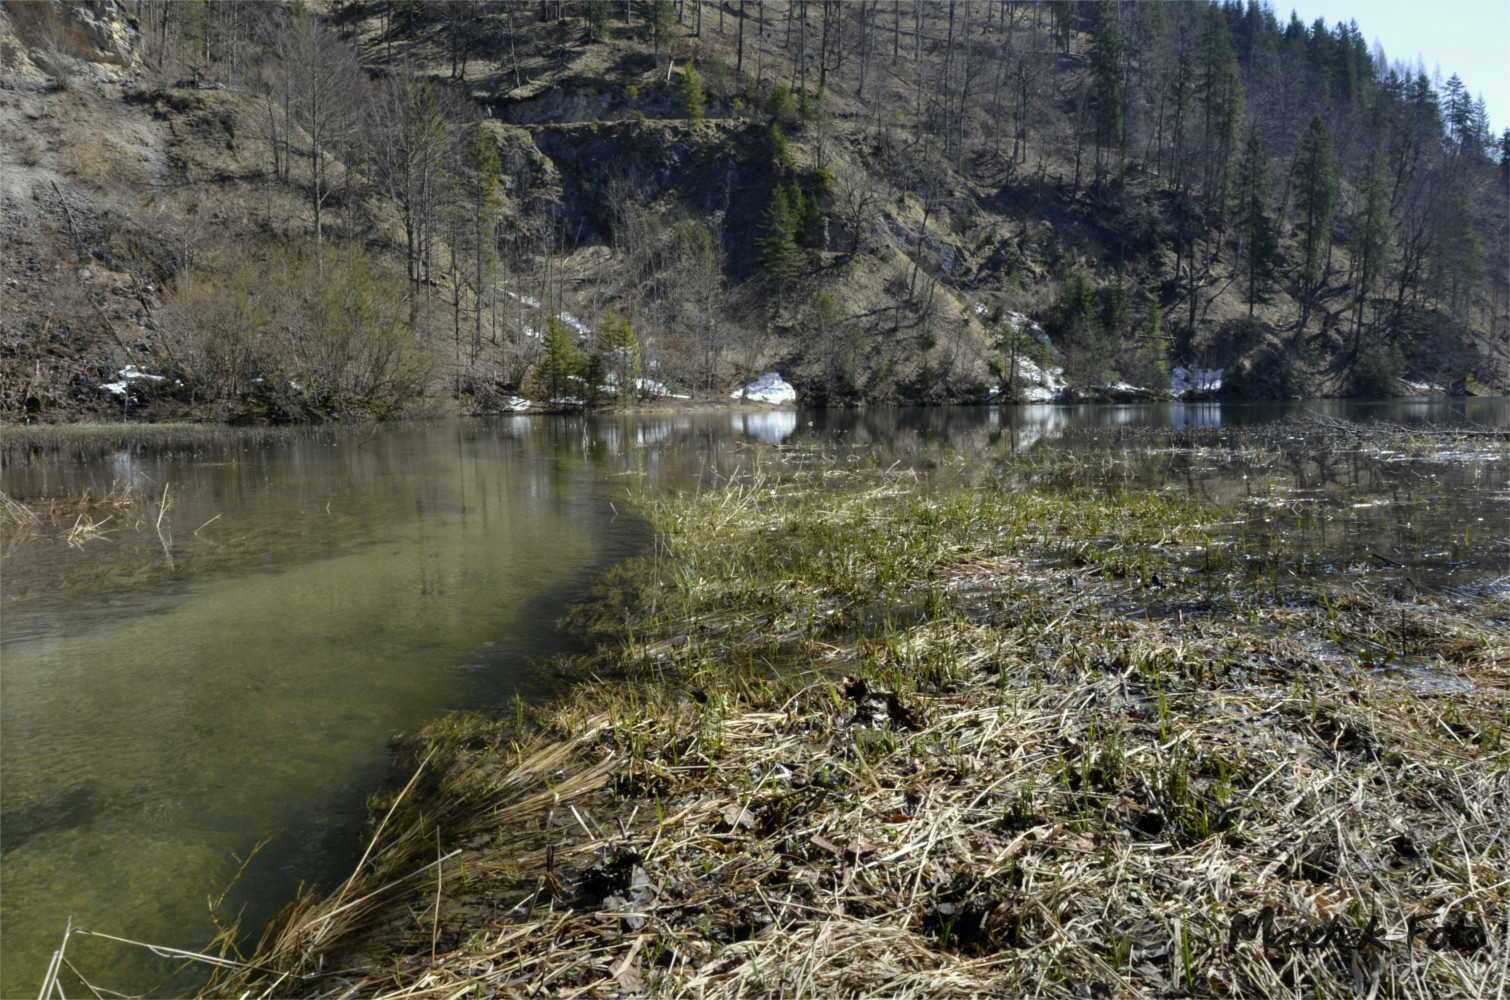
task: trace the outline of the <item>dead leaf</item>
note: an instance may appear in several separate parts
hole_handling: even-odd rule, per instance
[[[868,685],[865,679],[846,675],[841,680],[837,689],[841,697],[846,700],[861,701],[868,692]]]
[[[888,692],[884,694],[888,715],[893,725],[911,731],[916,731],[924,728],[924,723],[920,716],[902,703],[895,693]]]
[[[814,834],[809,838],[809,842],[820,849],[827,851],[837,856],[843,853],[842,848],[818,834]]]

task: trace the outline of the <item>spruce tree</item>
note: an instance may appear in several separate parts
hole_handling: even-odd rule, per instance
[[[1094,83],[1092,99],[1096,115],[1097,167],[1097,186],[1101,183],[1104,167],[1104,158],[1109,159],[1111,154],[1122,155],[1126,147],[1124,45],[1119,25],[1116,4],[1110,0],[1098,0],[1095,7],[1095,17],[1090,46],[1090,60]]]
[[[772,282],[782,285],[796,277],[800,268],[801,255],[795,238],[799,220],[798,213],[794,211],[786,189],[778,183],[774,188],[763,219],[758,243],[760,250],[759,259],[764,273]]]
[[[536,368],[536,382],[550,402],[564,397],[572,376],[580,373],[582,360],[566,326],[556,315],[550,318],[543,344],[543,354]]]
[[[1269,208],[1271,180],[1269,155],[1260,137],[1255,132],[1249,138],[1239,170],[1236,207],[1238,233],[1243,246],[1248,284],[1249,318],[1253,318],[1255,304],[1265,301],[1274,277],[1273,256],[1277,248],[1277,239]]]
[[[689,63],[683,71],[676,91],[675,104],[678,112],[684,119],[701,120],[705,113],[705,98],[701,79],[694,65]]]
[[[1203,107],[1206,157],[1205,193],[1209,205],[1220,211],[1227,200],[1231,160],[1236,147],[1245,110],[1245,94],[1225,17],[1217,6],[1208,9],[1197,47],[1198,72],[1197,89]]]
[[[475,321],[471,349],[471,360],[474,364],[481,351],[483,335],[483,307],[484,291],[492,282],[492,273],[496,263],[497,215],[502,203],[500,189],[501,161],[493,136],[482,122],[475,122],[467,129],[464,166],[466,187],[469,197],[468,213],[471,217],[470,241],[474,267],[473,286]]]
[[[668,45],[675,38],[675,26],[677,19],[676,5],[670,0],[643,0],[640,6],[643,37],[652,43],[654,54],[658,57],[662,47]]]
[[[1302,140],[1294,170],[1296,195],[1297,227],[1301,243],[1301,306],[1300,329],[1304,328],[1323,275],[1323,267],[1331,246],[1331,221],[1334,213],[1337,183],[1336,159],[1331,136],[1319,115],[1314,115]]]
[[[1366,300],[1382,272],[1388,249],[1390,230],[1390,189],[1386,157],[1382,149],[1376,148],[1369,157],[1360,190],[1361,205],[1353,220],[1354,228],[1349,245],[1356,296],[1353,352],[1355,359],[1360,349]]]
[[[1150,303],[1148,311],[1136,330],[1136,342],[1143,370],[1138,375],[1145,384],[1163,389],[1169,387],[1169,371],[1166,356],[1162,309],[1159,298],[1155,295]]]
[[[609,0],[590,0],[587,9],[587,20],[590,36],[597,41],[602,41],[608,37],[611,11]]]

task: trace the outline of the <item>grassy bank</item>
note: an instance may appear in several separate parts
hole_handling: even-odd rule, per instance
[[[1341,577],[1284,574],[1264,536],[1234,530],[1242,510],[1173,493],[1065,489],[1054,467],[1020,462],[995,471],[942,468],[931,475],[826,468],[653,503],[657,551],[604,583],[603,600],[574,621],[605,640],[565,702],[505,719],[453,715],[412,736],[401,749],[413,778],[372,801],[374,837],[356,872],[333,893],[293,904],[244,965],[211,985],[218,996],[968,996],[1494,995],[1506,972],[1510,793],[1506,746],[1510,600],[1502,589],[1469,603],[1383,593]]]

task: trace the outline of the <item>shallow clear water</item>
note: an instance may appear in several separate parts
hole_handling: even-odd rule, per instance
[[[553,624],[595,574],[648,542],[645,526],[626,512],[631,489],[681,489],[754,461],[785,469],[821,450],[849,460],[987,469],[1001,455],[1074,449],[1084,454],[1075,485],[1189,490],[1248,502],[1253,515],[1236,529],[1266,534],[1305,572],[1326,573],[1379,551],[1408,569],[1371,564],[1422,585],[1471,590],[1504,573],[1510,508],[1504,449],[1453,459],[1281,450],[1258,458],[1220,445],[1118,435],[1119,428],[1239,428],[1307,410],[1333,418],[1510,426],[1507,400],[1440,400],[1372,405],[1029,407],[841,412],[730,412],[633,418],[517,418],[353,431],[312,431],[255,448],[231,437],[184,452],[128,449],[96,457],[61,452],[7,460],[0,488],[19,500],[133,483],[141,496],[77,548],[56,537],[10,537],[0,578],[0,866],[0,996],[34,993],[66,924],[194,950],[215,934],[207,906],[250,862],[221,908],[253,931],[304,882],[325,886],[344,876],[358,853],[365,796],[385,775],[390,737],[453,708],[503,709],[513,697],[547,697],[556,683],[538,659],[574,646]],[[68,955],[100,985],[157,995],[191,989],[203,974],[95,939],[74,939]],[[1137,460],[1109,463],[1108,456],[1131,448]]]

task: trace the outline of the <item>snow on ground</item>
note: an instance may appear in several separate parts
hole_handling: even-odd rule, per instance
[[[760,402],[776,405],[796,402],[796,393],[794,388],[777,373],[771,372],[764,374],[745,387],[730,394],[732,398],[741,398],[754,402]]]
[[[161,382],[165,380],[164,376],[146,373],[139,369],[134,365],[129,365],[118,371],[119,381],[102,384],[99,389],[115,395],[123,396],[127,394],[130,384],[136,381]]]
[[[539,308],[541,302],[533,296],[522,296],[514,292],[505,290],[505,293],[511,298],[531,308]]]
[[[510,396],[500,407],[501,411],[508,412],[520,413],[529,409],[532,404],[530,400],[526,398],[517,396]]]
[[[1224,369],[1208,369],[1176,367],[1171,372],[1170,393],[1178,397],[1191,390],[1216,391],[1221,388]]]
[[[638,393],[680,399],[689,399],[691,396],[673,393],[668,387],[661,383],[652,380],[637,378],[634,382],[634,388]]]
[[[1017,364],[1017,372],[1023,400],[1030,403],[1045,403],[1057,400],[1067,384],[1063,378],[1063,369],[1059,367],[1044,369],[1030,359],[1019,356]],[[989,390],[989,396],[994,398],[1004,390],[997,385]]]
[[[1402,377],[1397,380],[1410,389],[1420,394],[1435,393],[1441,393],[1447,391],[1441,386],[1424,382],[1420,382],[1409,380]]]
[[[675,393],[663,383],[645,378],[635,378],[632,382],[633,389],[636,394],[643,396],[653,396],[676,399],[691,399],[689,395]],[[618,376],[616,372],[609,372],[605,379],[604,390],[611,394],[616,394],[618,390]],[[575,377],[578,381],[582,381],[579,377]]]
[[[592,334],[590,328],[576,317],[570,313],[560,312],[557,317],[562,322],[576,331],[580,340],[588,337]]]

